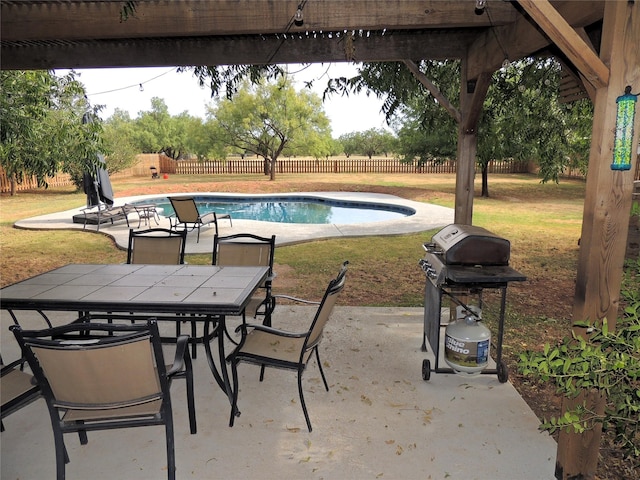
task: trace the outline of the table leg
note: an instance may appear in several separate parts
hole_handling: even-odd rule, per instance
[[[216,322],[217,324],[214,330],[210,333],[210,330],[213,320],[205,320],[203,336],[206,357],[213,375],[220,388],[225,392],[232,407],[233,412],[232,415],[239,416],[240,413],[234,403],[233,386],[230,381],[229,375],[226,364],[226,358],[224,345],[225,329],[225,316],[218,316]],[[215,363],[211,346],[211,340],[217,335],[218,344],[218,354],[220,365],[220,369],[218,369]]]

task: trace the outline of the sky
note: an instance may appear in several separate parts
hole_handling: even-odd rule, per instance
[[[82,69],[76,70],[78,80],[84,84],[91,106],[105,105],[100,115],[105,120],[118,108],[129,112],[131,118],[136,118],[139,112],[151,110],[151,98],[156,97],[162,98],[167,106],[171,115],[178,115],[186,111],[193,116],[205,118],[205,107],[212,102],[209,89],[200,87],[196,78],[189,72],[178,73],[176,67],[154,67],[148,68],[93,69]],[[374,96],[360,94],[347,97],[334,95],[323,103],[324,110],[331,122],[332,134],[334,138],[347,133],[375,128],[388,128],[380,109],[383,102]],[[303,89],[305,81],[315,80],[312,90],[321,97],[328,79],[343,76],[349,77],[356,74],[356,67],[350,63],[330,64],[294,65],[288,65],[289,72],[293,74],[296,90]],[[56,75],[64,75],[68,70],[57,70]]]

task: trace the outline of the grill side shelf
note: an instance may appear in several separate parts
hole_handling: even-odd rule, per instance
[[[447,278],[447,283],[464,284],[502,284],[515,281],[525,281],[527,277],[508,266],[470,266],[448,265],[446,274]]]

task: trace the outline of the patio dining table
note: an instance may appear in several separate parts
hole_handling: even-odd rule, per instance
[[[0,290],[1,308],[9,312],[15,324],[19,324],[17,311],[37,311],[47,319],[46,312],[58,311],[73,312],[79,317],[71,321],[90,321],[92,317],[107,318],[112,314],[143,315],[150,317],[164,313],[162,319],[175,318],[176,322],[184,321],[186,315],[190,315],[188,321],[204,322],[204,344],[207,360],[215,380],[233,405],[233,394],[225,359],[225,316],[241,316],[253,293],[268,275],[268,267],[177,265],[105,264],[70,264],[5,287]],[[218,368],[211,347],[211,342],[216,337],[218,341]]]

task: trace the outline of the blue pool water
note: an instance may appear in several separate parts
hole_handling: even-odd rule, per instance
[[[218,214],[230,214],[233,219],[244,219],[268,222],[308,224],[343,224],[364,223],[398,219],[415,214],[415,210],[408,207],[394,205],[329,199],[313,197],[262,196],[249,199],[241,197],[236,198],[209,196],[194,196],[201,214],[214,211]],[[139,203],[153,203],[163,209],[164,216],[171,216],[174,212],[167,197],[155,200],[146,200]]]

